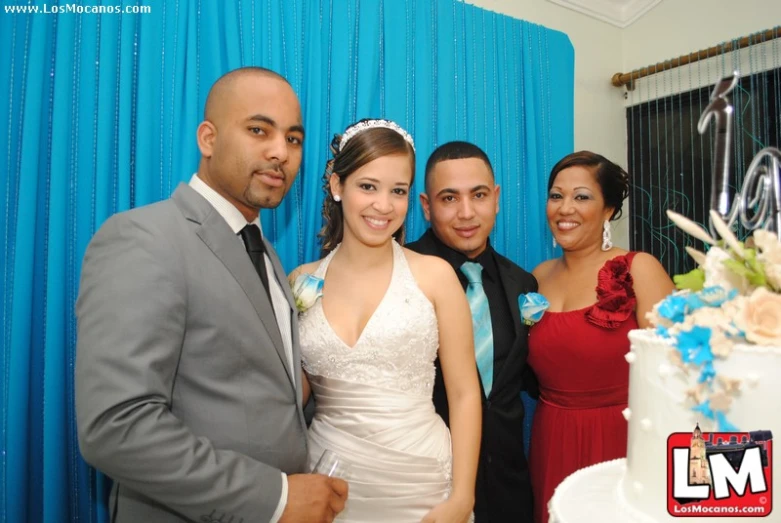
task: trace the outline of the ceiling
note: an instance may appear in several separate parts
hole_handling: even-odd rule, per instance
[[[635,21],[661,2],[661,0],[548,0],[556,4],[622,28],[626,27]]]

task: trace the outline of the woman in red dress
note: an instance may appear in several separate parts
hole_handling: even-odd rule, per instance
[[[535,522],[548,522],[548,503],[557,485],[570,474],[582,467],[626,456],[627,426],[621,412],[627,406],[629,366],[624,357],[629,350],[628,331],[647,326],[646,313],[675,288],[659,262],[649,254],[630,252],[611,246],[610,221],[620,218],[623,201],[628,193],[628,175],[622,168],[598,154],[583,151],[566,156],[553,167],[548,184],[547,220],[555,241],[563,250],[562,257],[543,262],[533,272],[539,283],[539,291],[551,304],[540,321],[531,329],[528,361],[539,380],[540,400],[535,413],[530,446],[530,470],[535,499]]]

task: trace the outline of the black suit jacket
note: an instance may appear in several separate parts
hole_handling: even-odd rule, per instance
[[[537,291],[537,282],[533,276],[505,257],[495,253],[501,279],[513,318],[516,336],[502,368],[495,369],[492,389],[488,397],[483,396],[483,420],[482,441],[477,478],[475,504],[476,523],[533,523],[533,500],[527,461],[524,454],[523,435],[524,407],[520,392],[524,390],[534,397],[538,396],[536,380],[526,363],[528,351],[528,328],[521,322],[518,295]],[[447,260],[446,252],[447,248],[429,229],[418,241],[408,244],[407,248],[422,254],[439,256]],[[449,425],[449,412],[443,379],[438,360],[433,399],[438,412]]]

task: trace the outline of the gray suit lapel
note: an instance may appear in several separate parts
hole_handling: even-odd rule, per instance
[[[187,219],[199,225],[195,231],[199,238],[203,241],[237,281],[252,304],[267,332],[286,372],[290,377],[290,369],[279,329],[270,302],[256,271],[240,240],[232,231],[227,223],[211,205],[189,186],[180,183],[172,198],[177,202]]]

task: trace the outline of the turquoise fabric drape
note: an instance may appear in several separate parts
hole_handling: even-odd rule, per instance
[[[5,1],[0,16],[0,78],[6,79],[1,87],[0,164],[0,272],[2,276],[0,382],[0,521],[19,522],[107,521],[105,497],[106,480],[80,460],[75,430],[73,400],[73,368],[76,337],[74,310],[83,253],[94,231],[113,213],[168,197],[178,183],[196,171],[198,158],[195,136],[209,85],[224,72],[243,65],[263,65],[286,75],[302,100],[307,139],[301,172],[287,199],[276,212],[262,212],[264,232],[275,242],[286,268],[317,258],[316,234],[320,227],[321,178],[331,136],[359,117],[387,117],[397,121],[414,135],[418,149],[417,176],[408,219],[409,238],[415,239],[427,228],[416,198],[423,185],[423,166],[433,147],[452,139],[472,140],[488,152],[502,188],[501,211],[493,239],[497,249],[528,269],[552,255],[550,236],[544,221],[545,179],[553,163],[573,149],[573,49],[566,35],[452,0],[243,0],[223,2],[173,0],[146,2],[150,12],[138,14],[44,13],[44,2],[25,3],[39,13],[11,13]],[[82,9],[101,4],[76,1]],[[117,2],[123,10],[137,5]]]

